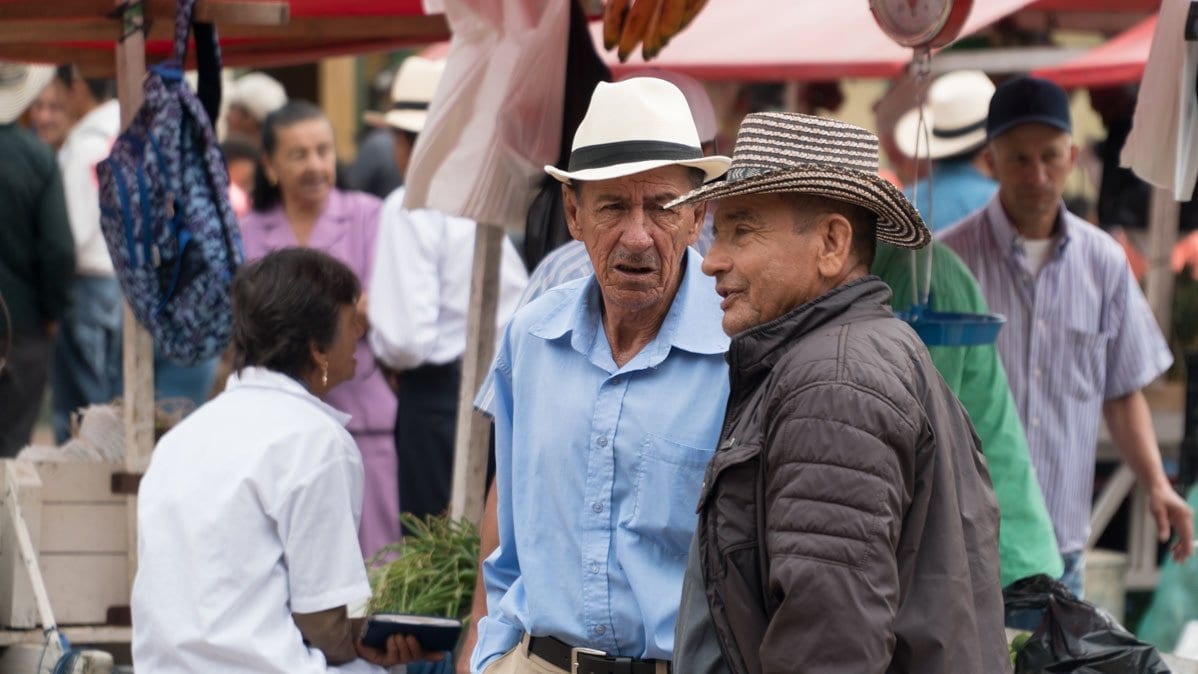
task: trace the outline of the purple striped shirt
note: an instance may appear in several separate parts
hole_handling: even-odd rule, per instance
[[[1052,519],[1061,552],[1081,551],[1088,536],[1097,438],[1103,402],[1136,391],[1160,376],[1171,365],[1172,355],[1119,246],[1103,231],[1060,207],[1056,243],[1039,275],[1030,272],[1023,242],[995,195],[988,205],[942,233],[940,239],[964,260],[977,278],[991,310],[1008,318],[996,342],[1028,439],[1029,452]]]

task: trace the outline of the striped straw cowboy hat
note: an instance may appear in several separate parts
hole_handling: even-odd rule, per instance
[[[862,206],[877,214],[877,240],[909,249],[923,248],[930,240],[929,230],[916,210],[898,189],[879,175],[879,145],[877,137],[865,129],[833,119],[788,112],[765,112],[749,114],[741,124],[733,153],[731,166],[723,178],[696,189],[667,205],[671,208],[683,204],[745,194],[790,192],[813,194]]]

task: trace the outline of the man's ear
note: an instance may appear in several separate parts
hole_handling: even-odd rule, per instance
[[[822,245],[818,253],[817,262],[818,270],[822,276],[830,278],[839,277],[843,272],[851,257],[852,241],[852,225],[844,216],[837,213],[829,213],[822,217],[817,230],[822,239]]]
[[[581,241],[581,229],[578,224],[577,215],[579,205],[577,196],[574,189],[569,185],[561,184],[563,206],[568,230],[574,239]]]
[[[995,161],[993,146],[988,144],[982,151],[982,158],[987,168],[992,176],[997,175]]]

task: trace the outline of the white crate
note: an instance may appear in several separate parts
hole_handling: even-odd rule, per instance
[[[7,472],[13,473],[19,494],[18,500],[35,549],[56,621],[60,624],[104,624],[110,607],[129,605],[129,542],[126,504],[127,496],[111,494],[112,473],[123,471],[123,465],[112,463],[39,463],[5,460],[0,463],[0,479]],[[0,532],[0,626],[11,628],[31,628],[40,622],[27,570],[23,568],[10,518],[5,514]]]

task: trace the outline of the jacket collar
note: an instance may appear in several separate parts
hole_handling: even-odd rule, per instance
[[[790,349],[794,348],[796,342],[815,330],[825,326],[846,324],[869,318],[893,317],[889,304],[892,294],[890,288],[879,277],[869,275],[838,287],[782,316],[733,336],[727,357],[733,379],[733,386],[765,376]]]
[[[725,353],[730,339],[722,332],[720,299],[714,288],[714,280],[701,273],[702,257],[691,247],[686,250],[683,278],[669,310],[656,337],[630,364],[649,358],[648,367],[663,361],[670,349],[675,348],[697,354],[712,355]],[[569,295],[570,300],[562,302],[530,329],[532,335],[548,340],[556,340],[570,334],[572,347],[581,354],[588,355],[597,333],[601,329],[602,313],[598,282],[593,274],[577,282],[582,285],[581,292]]]
[[[341,412],[310,393],[303,384],[287,375],[262,367],[247,367],[229,375],[226,386],[226,391],[230,391],[240,388],[248,388],[272,390],[280,392],[306,400],[320,409],[342,425],[346,425],[351,419],[351,415]]]

